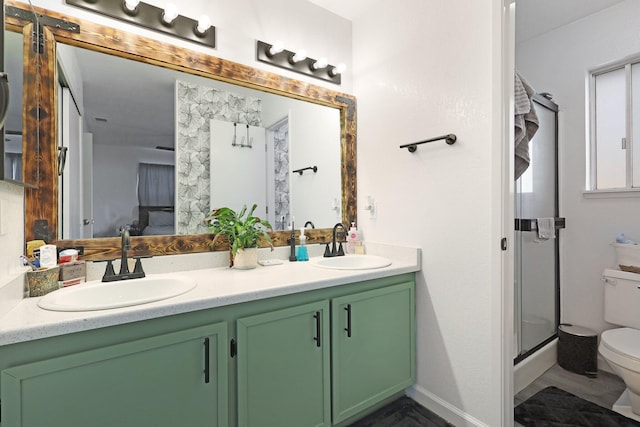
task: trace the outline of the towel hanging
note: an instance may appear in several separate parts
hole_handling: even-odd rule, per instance
[[[529,85],[527,81],[516,72],[514,78],[514,133],[515,155],[514,164],[516,181],[529,166],[530,162],[529,143],[538,129],[539,125],[539,121],[533,105],[532,99],[535,94],[535,90]]]
[[[551,217],[547,218],[536,218],[537,226],[537,237],[535,240],[536,242],[540,242],[556,238],[555,225],[555,218]]]

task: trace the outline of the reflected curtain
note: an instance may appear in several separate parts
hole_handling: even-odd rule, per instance
[[[175,170],[173,165],[163,165],[157,164],[139,163],[138,168],[138,197],[139,205],[144,206],[173,206],[175,199]]]

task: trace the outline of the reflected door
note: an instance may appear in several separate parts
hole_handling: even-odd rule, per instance
[[[530,166],[516,182],[516,204],[515,208],[516,222],[515,278],[516,314],[515,328],[517,333],[518,355],[521,356],[536,349],[556,334],[558,322],[558,291],[559,287],[558,260],[558,238],[545,240],[539,239],[537,229],[537,218],[558,217],[557,128],[557,105],[546,98],[536,96],[533,103],[540,122],[540,127],[530,142],[529,149],[531,160]]]
[[[62,99],[60,123],[61,137],[61,146],[66,150],[65,161],[62,165],[62,172],[60,176],[61,196],[59,200],[61,204],[62,219],[61,224],[62,228],[60,234],[61,238],[83,238],[83,194],[82,189],[83,185],[82,172],[83,165],[82,140],[82,117],[68,87],[62,87],[61,99]]]
[[[249,209],[254,203],[258,206],[253,214],[261,218],[266,218],[267,197],[266,192],[266,169],[265,128],[217,120],[210,120],[211,148],[210,170],[211,174],[211,209],[227,207],[239,212],[245,204]]]

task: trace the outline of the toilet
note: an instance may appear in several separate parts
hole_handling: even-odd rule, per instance
[[[600,339],[599,352],[608,363],[617,375],[621,377],[627,387],[612,409],[630,418],[640,421],[640,274],[608,269],[603,272],[604,292],[604,319],[608,322],[622,327],[603,331]]]

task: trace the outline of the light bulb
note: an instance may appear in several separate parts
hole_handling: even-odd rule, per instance
[[[343,63],[341,63],[336,66],[331,68],[331,69],[329,72],[329,73],[332,77],[343,73],[346,69],[346,65]]]
[[[198,20],[196,30],[199,34],[203,34],[207,32],[211,26],[211,22],[210,18],[206,15],[202,15]]]
[[[177,18],[178,14],[177,7],[176,5],[172,3],[168,3],[164,9],[164,11],[162,15],[162,19],[164,23],[168,24],[172,24],[175,19]]]
[[[268,52],[270,56],[276,55],[284,50],[284,46],[283,42],[278,40],[269,48]]]
[[[328,61],[326,57],[321,57],[312,64],[312,69],[315,70],[321,69],[327,67],[328,63]]]
[[[127,11],[132,12],[134,12],[136,9],[139,3],[139,0],[125,0],[124,3],[124,5]]]
[[[307,58],[307,55],[306,50],[302,49],[299,49],[291,58],[291,62],[295,64],[296,63],[303,61]]]

